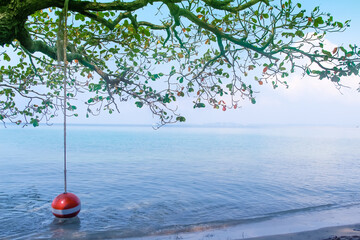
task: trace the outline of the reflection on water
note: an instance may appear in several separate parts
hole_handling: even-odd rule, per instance
[[[52,238],[59,239],[71,239],[75,238],[82,237],[80,232],[79,232],[81,224],[80,218],[77,216],[73,218],[57,218],[55,217],[51,224],[49,226],[50,230],[52,234]]]

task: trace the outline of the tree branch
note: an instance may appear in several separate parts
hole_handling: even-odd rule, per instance
[[[278,59],[271,54],[266,52],[261,48],[259,48],[247,42],[243,39],[240,39],[236,38],[229,34],[227,34],[221,31],[216,27],[209,24],[199,19],[195,14],[190,11],[186,9],[181,8],[172,2],[168,0],[166,0],[165,4],[167,5],[171,13],[174,16],[175,20],[177,16],[182,16],[186,18],[200,27],[205,29],[211,32],[217,36],[219,38],[226,39],[235,44],[254,51],[259,53],[260,54],[269,58],[269,59],[278,60]],[[254,1],[258,1],[260,0],[256,0]]]
[[[115,10],[130,11],[134,11],[146,6],[150,3],[151,4],[154,2],[162,2],[162,0],[136,0],[129,2],[115,1],[108,3],[91,2],[87,1],[71,1],[69,5],[69,10],[78,12],[86,10],[95,11],[104,11]],[[177,0],[173,2],[181,2],[181,0]]]
[[[214,8],[220,10],[224,10],[233,13],[238,13],[238,12],[246,9],[260,2],[263,2],[269,5],[269,1],[267,0],[253,0],[249,1],[244,4],[233,7],[227,6],[234,0],[227,0],[223,1],[217,0],[203,0],[206,4]]]

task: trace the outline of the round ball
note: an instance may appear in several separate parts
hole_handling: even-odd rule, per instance
[[[67,192],[59,195],[54,199],[51,206],[52,206],[52,211],[53,215],[59,218],[70,218],[75,217],[79,213],[81,208],[81,204],[80,200],[76,195],[72,193]]]

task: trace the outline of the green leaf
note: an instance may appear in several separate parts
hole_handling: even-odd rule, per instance
[[[298,29],[295,33],[295,35],[296,35],[302,38],[303,36],[304,38],[304,34],[305,35],[303,31],[299,30]]]
[[[317,70],[313,70],[312,73],[315,74],[319,75],[323,72],[318,70]]]
[[[76,14],[75,16],[75,20],[78,20],[85,21],[85,17],[84,16],[80,14]]]
[[[323,22],[325,21],[321,18],[323,17],[319,17],[315,19],[314,22],[314,26],[317,27],[321,24],[325,23]]]
[[[327,72],[325,71],[323,71],[320,73],[320,77],[319,75],[320,80],[321,80],[327,77]]]
[[[330,52],[323,49],[322,52],[324,54],[328,56],[329,57],[333,56],[332,55]]]
[[[178,116],[176,119],[177,121],[184,122],[186,121],[185,117],[182,116]]]
[[[165,94],[164,98],[163,99],[163,103],[170,103],[171,99],[169,98],[169,94]]]
[[[138,101],[136,102],[135,103],[138,108],[142,108],[143,106],[143,102]]]
[[[31,119],[30,123],[35,127],[39,126],[39,120],[37,119],[31,118]]]
[[[4,55],[3,59],[9,62],[10,62],[11,59],[8,54],[4,53]]]
[[[339,82],[340,80],[340,78],[338,76],[334,75],[331,79],[332,82]]]
[[[347,50],[342,46],[339,48],[346,54],[347,54]]]
[[[233,84],[229,83],[231,84],[227,84],[226,87],[231,91],[233,87]]]
[[[196,103],[194,106],[194,108],[205,108],[205,104],[203,103]]]
[[[251,102],[252,104],[256,104],[256,102],[255,98],[251,98]]]

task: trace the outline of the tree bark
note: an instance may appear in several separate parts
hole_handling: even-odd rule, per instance
[[[2,2],[1,0],[0,11],[0,45],[3,46],[4,44],[8,44],[12,42],[16,37],[18,33],[24,29],[25,22],[27,18],[26,14],[21,14],[21,8],[19,8],[19,5],[20,1],[8,0],[3,0]]]
[[[23,35],[26,30],[25,23],[28,17],[29,16],[37,11],[51,6],[55,6],[60,5],[59,1],[55,0],[52,2],[48,0],[0,0],[0,46],[3,46],[5,44],[10,44],[13,40],[17,39],[19,35]]]

